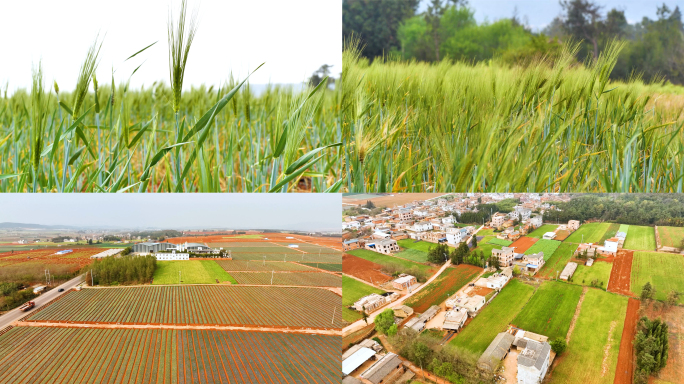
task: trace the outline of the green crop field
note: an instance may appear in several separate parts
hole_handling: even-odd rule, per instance
[[[605,233],[610,227],[611,223],[586,223],[588,224],[583,224],[565,240],[565,242],[578,243],[584,242],[585,243],[598,243],[603,237]]]
[[[625,241],[623,248],[631,250],[656,251],[655,231],[653,227],[631,225]]]
[[[541,252],[545,253],[544,254],[544,260],[548,261],[561,244],[561,241],[553,240],[540,239],[524,252],[524,254],[533,254]]]
[[[572,257],[578,246],[577,244],[564,242],[560,244],[560,245],[549,259],[544,261],[546,262],[539,273],[540,276],[551,278],[555,278],[564,268],[567,263]]]
[[[595,289],[589,289],[584,298],[579,316],[566,351],[563,356],[563,361],[554,370],[550,382],[567,384],[613,384],[628,301],[627,297],[622,296]]]
[[[468,350],[478,355],[483,353],[498,333],[503,332],[506,328],[516,316],[534,293],[534,288],[515,279],[509,282],[502,290],[500,294],[496,297],[450,342],[451,345]]]
[[[599,241],[600,244],[603,244],[606,240],[615,236],[616,234],[620,229],[620,228],[624,226],[616,223],[610,223],[609,227],[608,227]]]
[[[284,253],[280,250],[282,247],[270,252],[240,252],[232,251],[231,254],[233,260],[246,261],[291,261],[300,263],[305,262],[342,263],[342,254],[311,254],[298,252],[296,253]]]
[[[360,312],[347,308],[352,305],[359,299],[373,293],[381,294],[386,292],[361,282],[355,279],[346,276],[342,276],[342,289],[343,294],[342,298],[343,308],[343,320],[350,323],[362,318],[362,316]]]
[[[308,266],[325,270],[333,272],[342,272],[342,263],[300,263],[307,266]]]
[[[599,284],[598,287],[606,290],[608,285],[612,268],[612,263],[599,261],[595,261],[592,266],[588,267],[584,265],[578,265],[577,269],[572,277],[572,283],[574,284],[590,286],[592,281],[597,280]]]
[[[221,283],[225,282],[236,283],[234,279],[214,261],[210,260],[185,260],[181,261],[157,261],[157,265],[153,279],[153,284],[158,285],[179,284],[179,278],[182,284],[210,284]]]
[[[416,241],[412,239],[402,239],[397,241],[398,245],[403,248],[411,249],[415,249],[427,253],[432,248],[436,246],[437,244],[425,241]]]
[[[684,240],[684,227],[678,227],[658,226],[658,231],[662,247],[663,246],[678,248],[683,248],[682,243]]]
[[[569,329],[570,325],[582,292],[582,287],[561,282],[547,281],[542,284],[536,291],[532,297],[511,323],[522,329],[547,336],[551,339],[561,337],[565,338]]]
[[[545,224],[540,227],[534,230],[534,231],[527,235],[527,237],[531,237],[541,239],[546,232],[554,232],[558,226],[559,225],[555,225]]]
[[[492,249],[500,249],[503,247],[500,245],[498,245],[490,243],[484,243],[480,242],[477,244],[477,248],[476,248],[470,251],[473,252],[482,252],[486,258],[492,255],[491,254]]]
[[[618,231],[620,232],[624,232],[625,234],[629,234],[629,229],[630,225],[624,224],[620,224]]]
[[[302,286],[323,287],[341,287],[341,275],[322,272],[281,272],[277,273],[261,272],[231,272],[231,274],[239,284],[262,285]]]
[[[478,231],[476,235],[479,236],[496,236],[497,233],[494,232],[494,229],[489,228],[485,228],[479,231]]]
[[[513,243],[512,241],[500,239],[499,239],[495,237],[487,240],[486,243],[491,244],[503,246],[508,246]]]
[[[417,263],[407,260],[374,252],[369,250],[361,249],[355,249],[357,250],[348,251],[348,253],[384,266],[390,266],[404,271],[408,271],[413,268],[417,268],[427,274],[434,269],[427,265]]]
[[[672,289],[680,293],[679,303],[684,305],[684,295],[680,294],[684,291],[684,258],[682,255],[641,251],[634,253],[631,276],[631,290],[636,296],[640,295],[643,287],[648,281],[656,288],[656,299],[661,300],[665,300],[668,294]]]
[[[417,312],[422,313],[433,305],[439,305],[456,292],[466,284],[474,279],[484,269],[470,265],[463,264],[448,268],[443,273],[427,286],[423,288],[417,293],[405,301],[406,305],[411,307]]]
[[[427,262],[427,253],[417,249],[407,249],[393,254],[397,257],[417,262],[423,263]]]

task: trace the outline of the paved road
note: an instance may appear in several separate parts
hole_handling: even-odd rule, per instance
[[[10,325],[14,322],[43,305],[67,292],[68,290],[77,286],[83,281],[85,275],[80,275],[73,279],[41,295],[33,300],[37,304],[30,312],[22,312],[17,309],[15,309],[1,316],[0,317],[0,330]],[[63,288],[65,292],[58,292],[59,288]]]

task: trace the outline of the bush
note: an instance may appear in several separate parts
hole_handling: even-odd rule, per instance
[[[5,296],[3,301],[2,310],[7,311],[13,309],[34,298],[38,296],[30,289],[24,289],[26,290],[17,291]]]
[[[394,314],[393,309],[386,309],[375,318],[374,322],[376,331],[386,335],[391,326],[394,325]]]
[[[392,324],[387,331],[387,335],[390,336],[394,336],[396,335],[398,331],[398,327],[396,323],[394,324]]]
[[[560,337],[550,342],[551,347],[554,352],[558,355],[562,354],[566,349],[567,347],[566,341],[564,338]]]

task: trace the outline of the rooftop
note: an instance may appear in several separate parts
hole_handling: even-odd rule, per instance
[[[374,384],[380,383],[386,376],[400,365],[402,364],[401,360],[396,354],[392,353],[388,353],[369,368],[361,374],[361,377],[369,381]]]
[[[528,340],[525,348],[518,356],[518,364],[523,366],[532,367],[534,366],[537,369],[541,371],[543,365],[546,359],[550,354],[551,347],[547,342],[542,343],[532,340]]]

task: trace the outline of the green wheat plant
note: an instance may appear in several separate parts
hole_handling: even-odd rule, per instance
[[[609,77],[623,46],[619,41],[613,42],[595,62],[576,63],[574,58],[578,45],[568,42],[562,55],[554,61],[542,58],[525,66],[510,66],[493,61],[477,63],[454,62],[447,60],[432,64],[413,61],[376,60],[372,63],[361,57],[359,41],[347,41],[343,55],[341,116],[343,129],[344,185],[349,192],[509,191],[520,192],[681,192],[684,173],[684,139],[682,111],[684,107],[684,88],[661,82],[645,83],[636,74],[629,82],[612,82]]]

